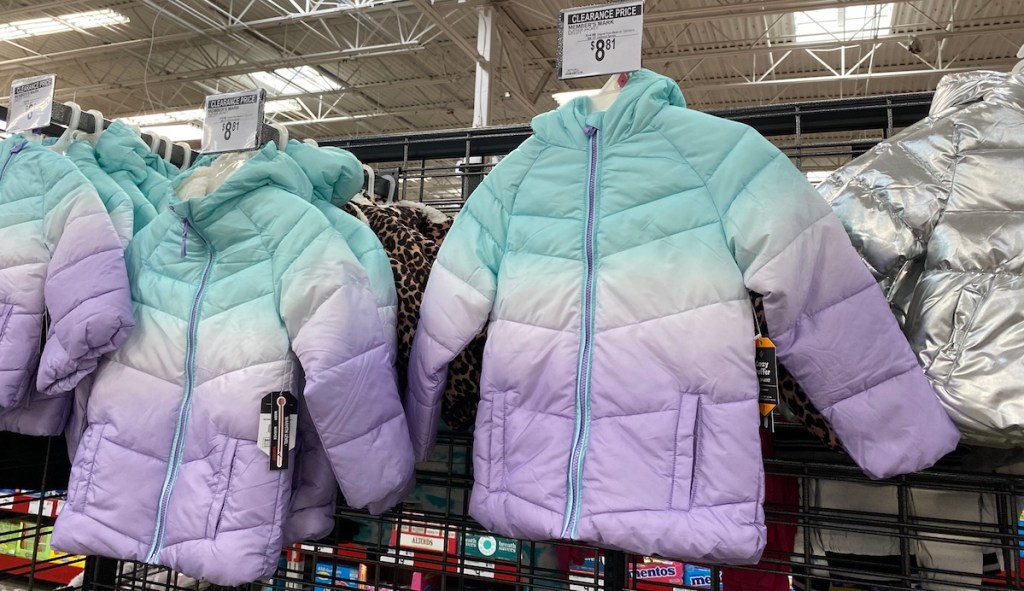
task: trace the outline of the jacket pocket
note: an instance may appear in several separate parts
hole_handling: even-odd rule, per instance
[[[230,488],[235,457],[238,443],[237,439],[227,437],[226,444],[221,452],[219,468],[215,475],[216,480],[212,492],[212,500],[207,521],[207,537],[212,538],[219,529],[223,516],[226,496]]]
[[[762,492],[759,487],[758,476],[763,469],[760,448],[760,437],[758,429],[760,415],[757,400],[753,397],[727,402],[712,403],[702,395],[697,413],[695,432],[693,474],[691,489],[691,510],[696,507],[714,507],[727,504],[757,502]]]
[[[669,509],[688,509],[690,505],[696,453],[696,434],[700,405],[700,396],[692,393],[683,393],[680,397],[680,403],[674,437],[675,439]]]
[[[965,343],[974,324],[975,318],[985,295],[977,286],[967,285],[959,291],[953,310],[952,316],[949,320],[949,331],[944,343],[939,349],[925,369],[928,376],[934,380],[945,382],[949,380],[955,370]]]
[[[474,479],[488,490],[500,490],[499,472],[497,467],[504,455],[505,409],[505,392],[492,392],[490,398],[482,397],[477,411],[476,430],[478,434],[474,448]]]
[[[2,344],[6,333],[9,322],[13,312],[13,305],[9,304],[0,304],[0,344]]]
[[[95,461],[102,440],[102,436],[105,424],[89,426],[82,437],[76,456],[77,461],[73,466],[70,479],[72,483],[68,490],[67,505],[76,510],[81,510],[78,506],[80,501],[88,504],[88,495],[92,485],[92,479],[95,472]]]

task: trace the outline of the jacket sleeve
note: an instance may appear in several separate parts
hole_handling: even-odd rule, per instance
[[[121,241],[100,199],[84,176],[68,161],[60,159],[60,169],[47,171],[47,175],[57,175],[58,181],[48,190],[44,200],[44,229],[50,253],[44,288],[45,305],[50,316],[50,329],[40,360],[36,385],[42,393],[54,394],[73,390],[80,380],[95,369],[101,356],[118,348],[128,337],[134,326],[131,297]]]
[[[401,501],[412,487],[414,464],[408,429],[397,388],[396,374],[387,351],[377,309],[364,272],[341,236],[326,226],[317,236],[302,248],[281,275],[280,310],[295,352],[305,374],[304,399],[315,428],[346,500],[353,507],[368,507],[373,513],[380,513]]]
[[[925,469],[954,449],[960,436],[937,399],[876,283],[860,259],[835,214],[788,158],[753,130],[746,129],[734,140],[735,144],[706,180],[722,215],[725,234],[748,288],[763,295],[769,331],[782,361],[833,426],[847,451],[866,473],[877,479]]]
[[[420,310],[420,317],[410,357],[405,405],[417,459],[422,462],[428,458],[435,443],[441,409],[440,400],[446,385],[448,365],[480,331],[490,314],[496,295],[498,267],[504,252],[509,210],[497,192],[510,189],[504,182],[505,174],[500,164],[472,194],[457,217],[443,243],[431,271]]]
[[[955,165],[952,120],[948,117],[938,120],[928,120],[886,142],[835,172],[818,189],[842,222],[854,246],[883,288],[891,294],[899,288],[898,283],[912,264],[924,256],[931,233],[945,206],[951,187]]]

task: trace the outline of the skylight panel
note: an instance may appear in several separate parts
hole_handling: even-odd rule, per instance
[[[840,7],[793,13],[795,29],[795,38],[797,42],[811,43],[836,40],[841,41],[850,41],[860,39],[870,39],[890,32],[892,23],[893,3],[876,5]]]
[[[65,14],[57,17],[48,17],[29,19],[0,24],[0,39],[8,40],[45,35],[70,31],[77,29],[87,29],[112,26],[129,23],[129,19],[125,15],[110,9]]]
[[[300,66],[296,68],[283,68],[277,69],[272,72],[255,72],[250,75],[258,85],[276,94],[298,94],[334,91],[340,89],[340,85],[309,66]]]

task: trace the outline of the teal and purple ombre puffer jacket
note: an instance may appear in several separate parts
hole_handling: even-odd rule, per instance
[[[833,425],[853,459],[873,478],[925,469],[956,446],[958,434],[936,398],[878,288],[831,209],[783,154],[749,127],[686,109],[676,82],[648,71],[635,72],[607,112],[590,112],[586,97],[533,119],[534,135],[493,170],[470,198],[443,245],[427,286],[411,360],[406,408],[417,456],[424,459],[433,445],[448,362],[489,322],[474,446],[474,487],[469,512],[485,527],[503,535],[533,539],[572,539],[649,555],[722,563],[756,563],[764,545],[763,484],[752,313],[747,289],[761,293],[778,356]]]
[[[169,196],[170,205],[134,237],[125,253],[138,325],[133,335],[116,354],[105,357],[89,384],[86,428],[74,458],[67,501],[56,524],[52,544],[61,550],[157,563],[216,584],[237,585],[270,575],[276,568],[288,520],[299,519],[292,492],[305,486],[298,464],[316,457],[334,476],[349,504],[379,512],[399,501],[407,491],[414,471],[411,444],[375,302],[365,275],[345,241],[310,202],[313,188],[300,166],[270,144],[251,157],[217,187],[207,172],[237,157],[228,155],[176,177],[174,183],[182,197]],[[299,399],[298,413],[316,433],[299,433],[286,470],[271,470],[269,458],[257,445],[261,398],[288,390]],[[322,454],[305,454],[305,445],[322,445]]]
[[[120,346],[128,337],[134,325],[122,244],[96,191],[70,161],[47,147],[16,135],[0,143],[0,408],[0,429],[31,435],[58,435],[63,428],[70,409],[70,391],[97,367],[100,356]],[[43,327],[48,312],[49,328]]]

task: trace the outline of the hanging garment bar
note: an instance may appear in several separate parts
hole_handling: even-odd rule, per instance
[[[52,105],[51,125],[41,129],[42,133],[52,136],[59,136],[70,123],[72,111],[71,107],[63,103],[54,101]],[[90,113],[83,110],[80,115],[77,127],[78,130],[88,133],[96,133],[96,117]],[[171,144],[171,150],[170,163],[180,168],[188,155],[180,144]],[[277,142],[279,137],[277,129],[264,122],[261,133],[262,145],[272,142]],[[156,141],[155,152],[162,155],[166,151],[168,139],[161,138]],[[154,139],[152,135],[142,132],[142,139],[148,145],[154,145]],[[8,115],[8,107],[0,105],[0,119],[6,120]],[[191,152],[191,160],[193,161],[201,155],[199,152]],[[110,126],[111,121],[104,119],[102,125],[104,129]]]

